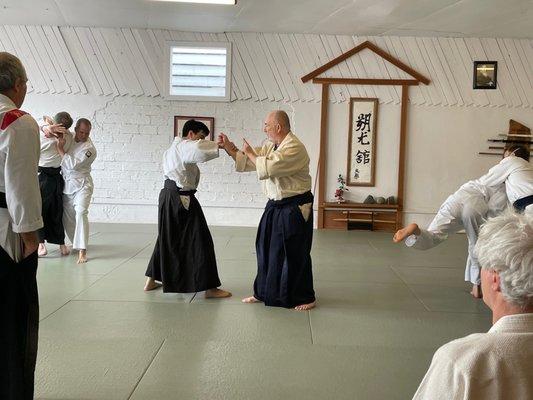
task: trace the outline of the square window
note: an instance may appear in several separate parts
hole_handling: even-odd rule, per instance
[[[167,71],[167,98],[179,100],[200,101],[230,101],[231,61],[231,43],[177,42],[169,42],[169,67]]]

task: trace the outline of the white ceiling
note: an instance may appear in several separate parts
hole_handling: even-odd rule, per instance
[[[237,6],[203,5],[161,2],[150,0],[0,0],[0,24],[13,25],[41,25],[158,28],[202,32],[272,32],[345,34],[362,36],[389,35],[412,36],[428,36],[533,38],[533,0],[237,0]]]

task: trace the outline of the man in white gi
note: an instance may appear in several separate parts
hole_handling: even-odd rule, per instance
[[[93,192],[93,181],[90,174],[92,165],[97,155],[96,149],[89,136],[91,131],[91,124],[89,120],[82,118],[76,122],[74,141],[67,153],[64,147],[67,141],[63,138],[58,138],[58,150],[62,158],[61,166],[65,184],[63,194],[64,204],[63,221],[65,229],[74,249],[79,251],[78,258],[78,264],[87,262],[87,249],[89,234],[88,210]]]
[[[39,232],[39,245],[38,256],[45,256],[47,253],[45,242],[59,244],[61,255],[69,255],[69,250],[64,241],[65,237],[65,232],[63,222],[63,198],[64,182],[61,172],[61,164],[62,158],[57,149],[57,138],[65,138],[64,150],[68,151],[73,141],[72,134],[67,130],[72,126],[73,122],[71,116],[66,112],[60,112],[55,115],[53,120],[45,117],[47,124],[42,126],[40,135],[41,149],[39,164],[39,179],[42,201],[42,213],[44,226]]]
[[[244,139],[243,151],[239,151],[226,135],[219,135],[219,143],[234,160],[237,172],[256,171],[264,192],[269,199],[259,226],[256,241],[256,247],[258,268],[254,286],[254,295],[242,300],[246,303],[264,302],[265,305],[292,308],[302,311],[315,307],[315,293],[313,287],[312,265],[310,253],[312,244],[313,224],[311,181],[309,170],[309,157],[305,147],[291,131],[289,117],[285,112],[277,110],[268,114],[264,124],[264,130],[269,141],[261,147],[253,149]]]
[[[480,283],[480,268],[474,249],[480,227],[485,222],[486,218],[501,213],[507,205],[507,199],[503,182],[492,184],[485,183],[481,178],[467,182],[463,185],[442,204],[427,230],[421,229],[413,222],[397,232],[393,238],[394,242],[398,243],[404,240],[407,246],[420,250],[425,250],[435,247],[447,239],[449,235],[464,229],[468,240],[468,256],[465,271],[465,281],[472,283],[472,297],[481,298],[482,294]]]
[[[414,400],[533,400],[533,214],[518,214],[509,209],[501,215],[487,221],[481,228],[475,250],[482,268],[481,277],[483,300],[492,311],[493,326],[488,333],[478,333],[447,343],[436,352],[427,372],[414,396]]]
[[[508,199],[517,211],[529,213],[533,213],[533,166],[529,161],[531,151],[522,145],[512,144],[506,147],[504,157],[497,165],[491,168],[487,174],[480,178],[482,184],[489,186],[505,184],[506,191]]]
[[[19,59],[8,53],[0,52],[0,288],[0,398],[4,400],[20,400],[33,399],[34,374],[37,352],[39,309],[36,276],[38,239],[37,232],[43,225],[41,214],[41,199],[37,174],[39,155],[39,129],[35,120],[28,114],[18,109],[23,103],[27,89],[27,79],[25,71]]]
[[[230,297],[232,293],[218,288],[221,284],[218,273],[213,241],[201,207],[195,195],[200,178],[200,171],[197,165],[219,157],[219,147],[217,143],[205,139],[209,132],[208,127],[200,121],[190,120],[184,124],[181,137],[176,137],[170,147],[163,155],[164,186],[160,193],[158,219],[158,237],[146,273],[147,278],[144,290],[149,291],[163,286],[163,292],[182,293],[205,292],[205,298],[223,298]]]

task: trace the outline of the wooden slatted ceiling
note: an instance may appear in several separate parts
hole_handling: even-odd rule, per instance
[[[247,33],[199,33],[149,29],[125,29],[34,26],[0,26],[0,49],[11,52],[19,56],[25,65],[30,79],[29,92],[54,94],[91,94],[111,96],[160,96],[164,89],[166,54],[166,42],[170,40],[184,41],[229,42],[233,43],[232,82],[231,100],[303,102],[319,102],[321,98],[320,88],[312,84],[303,84],[299,78],[367,40],[410,67],[431,79],[432,84],[413,86],[410,91],[411,104],[432,106],[521,107],[533,108],[533,39],[427,38],[401,37],[361,37],[301,34]],[[411,79],[407,74],[372,52],[365,50],[343,61],[320,76],[350,79]],[[382,103],[400,104],[401,88],[391,86],[364,86],[340,84],[331,86],[330,101],[343,102],[352,97],[378,97]],[[472,90],[472,69],[474,60],[498,60],[498,88],[494,90]]]

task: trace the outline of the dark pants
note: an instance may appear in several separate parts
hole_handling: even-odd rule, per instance
[[[258,265],[257,275],[254,284],[254,297],[264,302],[268,306],[276,306],[290,308],[315,301],[315,295],[313,287],[311,252],[313,231],[313,215],[312,210],[306,222],[299,207],[301,205],[313,202],[313,195],[310,192],[276,201],[270,200],[267,204],[258,229],[256,240],[257,261]]]
[[[46,242],[63,245],[65,237],[63,222],[63,198],[64,180],[60,168],[55,168],[39,167],[39,180],[42,202],[42,214],[44,226],[38,231],[40,243]]]
[[[195,191],[181,191],[172,180],[167,179],[159,197],[158,237],[145,275],[163,283],[163,292],[184,293],[194,293],[216,288],[221,285],[218,274],[213,241],[201,207],[194,195]],[[183,206],[180,195],[188,196],[190,201],[188,209]]]
[[[36,276],[38,260],[36,252],[18,263],[14,262],[4,249],[0,247],[0,372],[0,400],[22,400],[33,399],[34,383],[34,375],[37,353],[39,316],[38,294]]]

